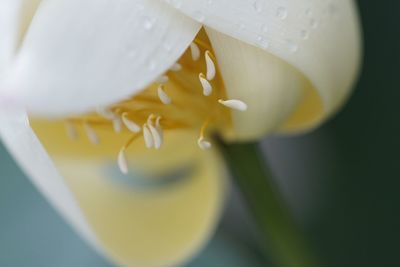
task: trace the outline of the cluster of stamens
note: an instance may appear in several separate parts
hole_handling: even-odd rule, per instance
[[[77,124],[81,124],[89,141],[94,144],[100,144],[100,139],[95,128],[102,126],[112,126],[114,133],[120,133],[124,130],[131,132],[132,136],[122,147],[118,154],[118,165],[120,169],[124,174],[128,173],[128,167],[126,155],[126,151],[129,147],[138,137],[142,136],[146,147],[150,149],[161,149],[164,140],[163,135],[164,130],[196,127],[197,124],[177,118],[174,114],[185,113],[190,109],[196,109],[197,98],[195,104],[191,103],[182,104],[179,99],[175,99],[168,93],[168,84],[175,81],[175,95],[177,94],[176,88],[179,88],[179,94],[186,95],[190,98],[197,97],[198,92],[192,92],[193,88],[187,88],[181,85],[176,86],[180,82],[173,78],[186,67],[182,64],[177,62],[170,68],[168,72],[158,78],[153,85],[153,89],[146,89],[140,94],[109,107],[99,107],[94,114],[89,115],[82,118],[71,118],[66,121],[66,128],[68,135],[71,139],[78,139]],[[206,70],[205,74],[202,72],[198,73],[198,82],[202,89],[201,95],[206,98],[205,107],[198,107],[195,113],[198,118],[193,121],[202,120],[199,136],[197,142],[198,146],[204,150],[208,149],[212,146],[211,142],[206,139],[206,132],[210,124],[217,123],[215,119],[219,104],[232,109],[240,111],[246,111],[247,105],[242,101],[235,99],[224,100],[224,89],[213,90],[213,81],[217,74],[217,69],[215,63],[215,58],[210,51],[211,47],[201,40],[196,39],[189,47],[192,64],[199,61],[203,53],[205,61],[200,64],[205,64]]]

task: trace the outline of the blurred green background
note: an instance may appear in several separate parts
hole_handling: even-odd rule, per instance
[[[322,261],[324,267],[338,267],[373,266],[400,267],[399,251],[400,231],[400,117],[400,1],[394,0],[363,0],[359,2],[364,31],[365,45],[364,67],[356,90],[347,106],[331,121],[313,133],[295,138],[270,138],[263,143],[267,155],[278,177],[278,182],[286,195],[298,221],[302,224]],[[0,149],[0,266],[86,267],[95,266],[110,266],[81,241],[40,196],[21,172],[2,147]],[[255,249],[254,232],[239,198],[234,194],[217,233],[208,247],[188,267],[213,266],[263,266]]]

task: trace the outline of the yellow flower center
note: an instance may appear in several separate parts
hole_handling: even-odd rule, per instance
[[[82,127],[89,141],[94,144],[101,144],[98,131],[113,131],[117,135],[123,132],[129,132],[130,136],[120,149],[117,157],[120,170],[124,173],[128,172],[127,162],[125,152],[134,141],[142,137],[146,147],[150,149],[160,149],[163,144],[164,131],[176,129],[199,129],[198,139],[193,141],[202,149],[207,149],[211,147],[211,143],[206,136],[212,131],[231,131],[232,125],[230,114],[230,108],[242,111],[247,110],[247,105],[238,99],[226,99],[223,82],[218,69],[211,45],[204,31],[201,31],[196,38],[182,56],[170,69],[144,90],[138,94],[108,107],[100,107],[94,112],[77,117],[68,118],[65,122],[67,133],[73,140],[78,138],[78,128]]]

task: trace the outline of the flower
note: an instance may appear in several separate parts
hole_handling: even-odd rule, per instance
[[[316,0],[289,2],[280,0],[263,1],[217,0],[208,1],[192,0],[178,1],[134,0],[130,1],[66,0],[5,0],[0,3],[0,33],[3,37],[0,46],[0,133],[4,143],[34,183],[77,231],[97,249],[121,265],[150,266],[170,266],[181,264],[202,247],[214,229],[220,213],[224,196],[224,169],[209,137],[212,132],[217,132],[229,141],[250,141],[274,132],[285,133],[301,132],[316,127],[337,110],[348,96],[358,69],[360,45],[357,17],[353,0],[324,1]],[[64,126],[72,139],[77,138],[76,142],[68,139]]]

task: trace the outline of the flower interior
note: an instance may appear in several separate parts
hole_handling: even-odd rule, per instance
[[[93,145],[100,145],[102,141],[98,133],[102,131],[113,131],[116,138],[126,138],[120,133],[129,133],[129,137],[123,143],[116,156],[119,168],[124,173],[128,173],[128,166],[126,156],[126,151],[135,141],[142,138],[146,147],[150,149],[160,149],[164,141],[164,131],[183,129],[198,130],[198,136],[196,141],[200,149],[208,149],[212,145],[208,137],[213,131],[226,133],[232,130],[232,122],[229,109],[244,111],[248,108],[244,102],[237,99],[227,99],[222,79],[209,41],[203,29],[196,37],[178,61],[152,84],[138,94],[107,107],[98,107],[96,111],[91,113],[65,119],[66,134],[73,140],[77,140],[80,136],[80,129]]]

